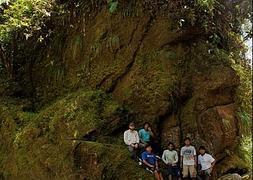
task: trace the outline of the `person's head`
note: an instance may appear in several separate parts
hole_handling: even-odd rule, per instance
[[[188,146],[191,144],[191,139],[188,137],[187,136],[184,140],[185,145]]]
[[[199,149],[200,154],[203,155],[206,153],[206,148],[204,146],[200,146]]]
[[[174,150],[174,146],[175,147],[173,143],[171,142],[168,143],[168,148],[170,151]]]
[[[147,130],[148,130],[148,129],[150,126],[151,125],[147,122],[145,122],[144,125],[144,129]]]
[[[145,146],[145,150],[150,153],[152,152],[152,149],[151,144],[150,146],[149,144]]]
[[[132,121],[129,125],[129,129],[132,130],[136,129],[135,128],[135,125]]]

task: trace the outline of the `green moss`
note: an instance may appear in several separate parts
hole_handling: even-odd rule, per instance
[[[107,0],[107,9],[103,8],[106,2],[93,0],[88,3],[85,1],[68,4],[62,11],[66,11],[66,17],[56,17],[63,12],[56,10],[50,21],[44,21],[53,28],[47,34],[45,28],[45,36],[53,39],[42,48],[38,47],[40,53],[36,53],[32,50],[24,56],[35,60],[31,71],[29,65],[29,70],[20,72],[28,75],[33,75],[33,80],[28,78],[19,82],[26,88],[27,82],[34,83],[36,101],[39,105],[39,113],[24,112],[17,101],[0,104],[0,132],[1,142],[4,146],[0,146],[0,174],[9,179],[28,179],[75,179],[76,172],[74,168],[73,153],[78,142],[67,140],[71,138],[80,138],[89,131],[96,129],[99,133],[96,141],[104,143],[83,143],[88,152],[98,153],[100,166],[98,169],[86,168],[87,177],[92,178],[102,174],[106,179],[147,179],[151,176],[145,177],[145,173],[128,158],[125,146],[109,145],[105,143],[122,144],[122,134],[114,133],[123,129],[127,122],[125,116],[129,113],[124,107],[102,91],[92,91],[84,90],[74,93],[72,92],[84,87],[88,89],[95,89],[99,88],[112,91],[116,98],[125,103],[137,114],[137,121],[141,124],[143,120],[151,122],[158,127],[164,116],[177,109],[178,104],[183,103],[181,111],[182,135],[188,135],[185,133],[196,133],[198,115],[194,109],[197,99],[186,100],[191,95],[181,91],[181,75],[185,76],[190,90],[192,75],[202,77],[198,72],[208,74],[209,70],[218,64],[225,64],[229,62],[227,52],[217,48],[217,44],[221,45],[221,39],[215,33],[208,41],[202,40],[205,36],[191,34],[191,27],[183,26],[182,32],[175,29],[179,19],[183,17],[181,12],[169,13],[172,17],[167,19],[169,11],[151,1],[147,3],[139,3],[135,0],[122,3],[116,0]],[[27,18],[13,18],[19,21],[12,22],[7,18],[7,23],[0,27],[4,31],[2,39],[6,39],[20,24],[23,30],[39,29],[36,22],[30,21],[38,16],[30,16],[36,13],[39,17],[48,11],[34,13],[29,9]],[[8,9],[5,15],[11,17],[17,13],[18,17],[24,17],[26,11],[23,7],[20,12],[16,10],[24,0],[19,0]],[[198,14],[195,8],[183,5],[185,11],[190,8],[188,18],[182,18],[188,23],[195,24]],[[197,8],[212,9],[214,0],[198,0]],[[41,7],[45,10],[53,8],[50,4],[41,4],[45,0],[39,0],[39,4],[32,7]],[[0,83],[0,94],[14,87]],[[11,50],[17,54],[29,45],[16,46],[21,50]],[[115,89],[110,87],[115,84],[114,80],[118,80]],[[150,14],[154,20],[147,23]],[[23,69],[23,63],[14,66]],[[63,96],[66,92],[70,94],[67,97]],[[37,42],[36,38],[28,42]],[[243,158],[236,154],[236,159]],[[42,35],[38,40],[43,42]],[[245,120],[250,119],[243,114]],[[205,133],[200,137],[205,139]],[[196,43],[190,44],[191,39]],[[17,76],[17,80],[24,78]],[[43,109],[40,109],[41,105],[45,105]],[[168,6],[175,7],[173,3]],[[165,19],[163,11],[167,14]],[[73,14],[74,20],[70,19]],[[40,36],[39,32],[34,34]],[[190,34],[186,34],[189,29]],[[15,90],[11,92],[20,92]]]
[[[102,91],[80,91],[71,94],[57,101],[37,114],[35,113],[23,112],[21,108],[16,107],[13,105],[0,105],[0,112],[1,124],[0,133],[3,145],[0,149],[0,160],[1,174],[6,178],[15,178],[24,179],[28,177],[43,179],[61,179],[59,178],[73,179],[77,173],[74,167],[73,152],[78,142],[69,140],[71,138],[80,138],[88,132],[95,129],[99,132],[100,137],[98,138],[106,142],[105,134],[110,139],[109,134],[126,124],[124,117],[127,112],[122,106]],[[97,151],[101,157],[101,163],[102,170],[96,173],[101,173],[108,177],[119,177],[113,175],[121,168],[125,168],[124,171],[126,171],[128,166],[123,165],[126,163],[132,163],[124,146],[111,145],[107,145],[96,143],[87,143],[87,147],[90,152]],[[134,168],[128,170],[129,174],[134,173],[133,177],[143,175],[134,172]],[[87,177],[92,177],[92,174],[86,174]],[[116,136],[114,142],[119,140]],[[106,173],[101,171],[106,168]],[[17,122],[23,125],[16,125]]]
[[[183,127],[192,127],[189,129],[185,129],[185,134],[183,134],[183,137],[187,136],[188,132],[190,134],[194,134],[198,129],[196,121],[197,117],[197,111],[196,113],[195,108],[196,98],[191,98],[182,109],[182,112],[180,117],[181,121]]]
[[[104,179],[153,179],[153,176],[142,168],[138,166],[138,164],[130,159],[128,155],[128,152],[125,146],[114,145],[89,142],[85,142],[80,145],[79,150],[81,152],[89,152],[89,154],[96,154],[97,158],[98,166],[104,173],[103,175]],[[89,165],[88,161],[87,163],[87,167]]]
[[[91,50],[93,53],[93,57],[97,57],[99,54],[100,56],[100,54],[102,50],[102,46],[100,42],[96,42],[91,46]]]
[[[236,162],[239,164],[235,167],[240,167],[244,168],[244,167],[248,169],[252,169],[252,137],[250,136],[243,136],[240,142],[237,146],[236,151],[233,153],[237,154],[240,159],[240,161]]]
[[[166,57],[169,59],[176,60],[177,59],[177,55],[176,52],[172,51],[168,51],[166,52],[165,53]]]
[[[109,48],[109,49],[112,53],[115,52],[116,52],[116,50],[120,48],[120,40],[119,36],[115,35],[111,35],[107,40],[107,48]]]

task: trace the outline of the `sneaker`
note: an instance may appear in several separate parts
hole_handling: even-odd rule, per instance
[[[155,157],[159,160],[163,159],[157,155]]]
[[[148,168],[145,169],[153,174],[155,172],[152,171]]]

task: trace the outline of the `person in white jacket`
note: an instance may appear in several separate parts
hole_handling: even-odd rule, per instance
[[[137,155],[136,157],[137,150],[141,147],[142,147],[140,143],[140,141],[138,133],[135,129],[135,125],[132,121],[129,125],[129,129],[124,132],[124,141],[127,146],[129,151],[130,151],[131,155],[132,160],[133,159],[136,159]]]

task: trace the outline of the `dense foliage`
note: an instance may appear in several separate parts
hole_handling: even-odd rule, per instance
[[[206,32],[207,36],[207,40],[211,43],[213,48],[210,51],[224,50],[227,55],[231,57],[233,63],[242,79],[242,84],[240,88],[239,95],[242,100],[243,118],[250,116],[251,112],[250,100],[251,90],[250,77],[251,66],[248,65],[250,61],[244,61],[245,57],[242,56],[245,52],[244,38],[249,38],[253,32],[249,29],[245,32],[242,28],[245,23],[250,24],[251,14],[251,9],[252,5],[250,1],[242,0],[237,1],[211,0],[200,0],[190,1],[182,0],[178,1],[158,0],[149,0],[139,1],[133,0],[129,1],[121,0],[110,0],[106,1],[98,0],[94,0],[87,2],[79,0],[71,1],[37,0],[25,0],[7,1],[3,0],[1,5],[0,28],[0,69],[8,74],[9,77],[16,78],[24,68],[22,64],[27,63],[33,63],[33,59],[28,55],[37,48],[42,46],[46,46],[48,41],[54,33],[56,26],[52,26],[51,22],[60,17],[68,16],[76,11],[76,13],[89,13],[93,9],[100,9],[103,5],[107,6],[109,13],[114,14],[120,12],[127,16],[138,16],[138,12],[141,6],[154,17],[157,13],[162,13],[163,15],[174,19],[174,29],[183,29],[189,26],[201,26]],[[59,20],[57,25],[62,26]]]
[[[1,9],[0,26],[1,58],[2,64],[10,75],[14,73],[11,66],[15,66],[14,63],[18,64],[20,62],[13,62],[15,58],[9,58],[24,50],[15,46],[17,39],[21,39],[23,41],[27,41],[28,39],[35,38],[35,43],[40,43],[46,39],[49,38],[53,31],[46,22],[53,16],[61,16],[70,13],[74,8],[78,11],[79,8],[89,11],[93,8],[98,9],[105,4],[107,4],[109,13],[114,13],[119,10],[127,15],[138,15],[139,6],[144,6],[148,13],[155,15],[156,11],[163,12],[165,16],[173,16],[175,22],[176,28],[183,28],[187,26],[202,26],[210,35],[209,37],[211,42],[224,49],[230,50],[229,47],[237,46],[237,42],[234,41],[236,35],[242,35],[242,25],[246,19],[250,19],[251,15],[251,2],[246,0],[234,1],[197,0],[193,1],[179,0],[181,1],[155,0],[146,0],[139,2],[135,0],[130,1],[120,0],[110,0],[106,1],[98,0],[94,0],[86,2],[80,0],[64,2],[65,1],[43,0],[18,0],[14,1],[2,1]],[[62,7],[63,4],[65,8]]]
[[[142,123],[143,119],[150,121],[161,134],[172,130],[175,136],[180,136],[177,141],[181,143],[188,130],[199,133],[203,139],[196,136],[195,143],[204,143],[210,149],[225,151],[225,155],[220,159],[226,170],[233,166],[242,168],[250,164],[251,139],[250,134],[252,114],[252,63],[245,55],[247,48],[244,42],[252,38],[251,14],[252,2],[245,0],[88,0],[0,0],[0,98],[4,103],[0,104],[0,135],[7,146],[0,146],[0,177],[11,177],[16,171],[12,166],[22,169],[23,177],[40,172],[45,175],[56,173],[55,177],[68,174],[72,167],[70,159],[60,160],[69,157],[73,144],[63,139],[70,137],[81,138],[85,132],[95,129],[102,135],[95,144],[90,143],[90,149],[94,148],[105,154],[102,143],[122,144],[122,133],[128,119],[128,110],[137,119],[137,123]],[[120,155],[111,162],[114,173],[121,164]],[[40,147],[47,143],[50,148],[43,154]],[[113,159],[113,154],[107,152],[110,158],[102,159],[102,164]],[[240,138],[236,147],[229,144],[237,141],[238,135]],[[51,173],[41,171],[42,166],[46,171],[51,168]],[[65,149],[56,144],[66,143]],[[36,167],[35,173],[31,172],[30,167]],[[116,148],[115,152],[125,153]],[[15,147],[13,154],[8,152]],[[226,173],[222,168],[219,173]],[[29,154],[35,149],[33,156]],[[133,163],[125,156],[129,163]],[[204,130],[210,130],[209,134]]]
[[[4,68],[6,73],[11,77],[14,77],[17,72],[17,70],[22,62],[19,60],[25,57],[25,53],[21,53],[24,49],[24,42],[28,42],[33,37],[34,48],[36,44],[43,43],[44,39],[50,36],[51,32],[50,28],[47,27],[46,23],[49,18],[54,11],[54,2],[50,0],[18,0],[16,1],[5,2],[1,5],[0,28],[0,57],[1,61],[0,67]]]

